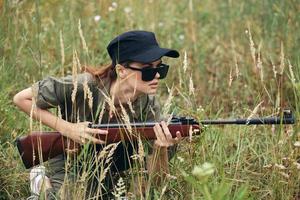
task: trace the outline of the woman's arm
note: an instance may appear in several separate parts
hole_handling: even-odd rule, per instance
[[[107,134],[107,130],[92,129],[87,127],[88,122],[78,123],[76,124],[68,122],[56,116],[47,110],[46,109],[42,109],[36,106],[33,106],[33,92],[31,87],[21,91],[14,96],[13,100],[14,104],[27,114],[32,116],[33,119],[40,121],[45,125],[58,131],[63,135],[71,139],[80,144],[85,143],[88,141],[91,141],[95,143],[103,143],[103,141],[99,140],[91,135],[100,134]]]
[[[169,172],[168,159],[167,147],[162,147],[154,145],[153,148],[153,152],[152,154],[148,156],[147,164],[147,168],[150,176],[156,185],[161,183],[165,177]]]
[[[154,179],[155,183],[159,184],[165,177],[165,175],[169,174],[168,157],[168,147],[172,146],[178,142],[181,138],[181,136],[180,131],[176,133],[177,137],[176,138],[172,138],[172,136],[168,128],[166,123],[162,120],[161,125],[157,124],[153,128],[157,138],[154,143],[153,148],[153,153],[148,157],[147,168],[151,178],[151,175]]]

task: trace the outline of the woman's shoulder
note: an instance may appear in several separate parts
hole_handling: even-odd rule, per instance
[[[96,79],[92,74],[85,72],[83,73],[73,75],[69,75],[62,77],[60,77],[48,76],[34,84],[35,85],[40,89],[48,90],[59,91],[61,90],[66,92],[71,91],[76,87],[78,92],[83,91],[86,86],[90,88],[89,89],[97,91],[96,90],[103,84],[99,84],[99,80]],[[106,84],[107,80],[102,80],[102,82]]]
[[[97,81],[95,77],[91,74],[87,72],[85,72],[78,74],[74,75],[70,75],[64,78],[67,80],[73,83],[74,83],[74,81],[78,83],[79,84],[83,84],[88,83],[89,85],[96,84],[97,84]]]
[[[58,77],[51,77],[53,76],[46,77],[46,79],[50,79],[54,80],[59,83],[65,85],[72,85],[76,84],[80,85],[78,86],[83,85],[87,83],[90,86],[97,86],[98,84],[98,82],[96,78],[91,74],[87,72],[83,72],[83,73],[72,75],[68,75],[64,77],[56,78]]]

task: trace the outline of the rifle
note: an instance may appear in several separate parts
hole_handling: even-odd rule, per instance
[[[77,143],[63,136],[59,132],[49,131],[47,132],[32,132],[31,134],[17,138],[16,143],[18,150],[24,164],[27,169],[46,161],[68,151],[74,151],[81,147]],[[283,113],[282,117],[268,117],[262,118],[242,119],[208,120],[204,120],[197,122],[194,118],[180,117],[173,117],[168,125],[172,137],[176,137],[176,132],[180,130],[182,137],[186,137],[192,134],[200,134],[201,125],[230,124],[244,125],[287,124],[295,124],[295,119],[291,111],[285,110]],[[148,121],[144,122],[132,123],[130,125],[121,123],[113,124],[89,124],[89,128],[96,128],[109,130],[107,135],[97,135],[98,139],[105,141],[107,143],[112,143],[120,141],[128,141],[136,140],[140,137],[142,139],[151,140],[156,139],[153,129],[156,122],[152,121]]]

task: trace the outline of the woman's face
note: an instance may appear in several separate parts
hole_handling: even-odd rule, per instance
[[[157,90],[158,86],[159,79],[160,75],[157,72],[153,80],[149,81],[143,81],[142,78],[142,72],[128,68],[125,67],[126,73],[127,74],[126,78],[127,80],[125,81],[128,86],[133,89],[133,91],[137,94],[145,93],[146,94],[155,94]],[[147,67],[152,66],[150,67],[156,68],[160,64],[162,63],[161,59],[160,59],[150,63],[148,63],[130,62],[128,65],[133,68],[142,69],[143,67]]]

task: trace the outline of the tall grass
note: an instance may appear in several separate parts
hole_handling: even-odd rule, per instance
[[[247,117],[254,115],[268,115],[276,113],[284,108],[290,108],[299,116],[300,85],[299,81],[300,29],[298,12],[300,5],[297,0],[285,1],[276,0],[235,2],[231,1],[166,1],[134,1],[126,0],[113,2],[107,1],[53,1],[10,1],[0,1],[0,90],[0,199],[19,199],[29,196],[28,171],[23,168],[13,141],[19,136],[28,133],[30,120],[13,106],[12,98],[17,92],[48,75],[61,76],[72,74],[74,50],[77,52],[76,64],[102,65],[109,61],[105,47],[113,37],[125,31],[135,29],[143,29],[155,32],[161,46],[178,49],[181,53],[181,59],[165,59],[171,66],[168,78],[162,82],[159,94],[162,105],[168,104],[168,111],[198,119],[208,118]],[[165,181],[150,194],[158,199],[293,199],[299,196],[299,147],[294,143],[300,140],[298,124],[291,126],[277,126],[249,127],[233,126],[207,127],[201,136],[193,137],[192,141],[184,140],[179,146],[179,150],[170,163],[171,170]],[[128,181],[120,180],[116,186],[116,196],[125,191],[123,186],[129,182],[133,185],[136,179],[140,181],[145,175],[139,170],[142,166],[137,162]],[[204,162],[210,163],[213,173],[205,175],[194,172],[205,167]],[[78,180],[77,184],[84,187],[84,182]],[[33,128],[40,129],[38,122]]]

